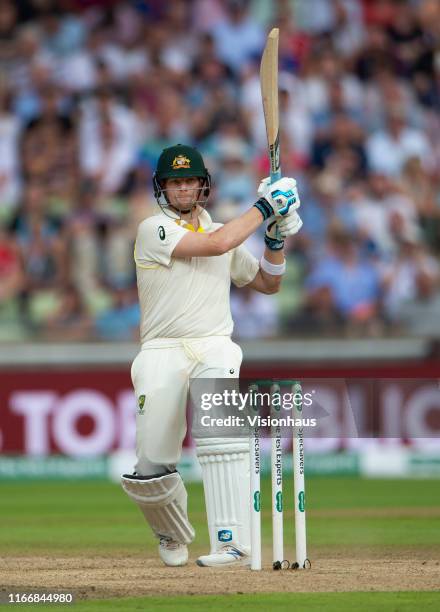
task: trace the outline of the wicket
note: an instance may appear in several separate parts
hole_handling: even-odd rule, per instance
[[[277,425],[271,425],[271,465],[272,533],[273,541],[272,554],[273,570],[311,568],[311,563],[307,557],[306,538],[304,459],[304,449],[303,428],[294,426],[292,431],[293,449],[293,469],[295,518],[296,561],[292,564],[284,558],[283,515],[283,461],[281,427]],[[250,493],[251,533],[251,570],[262,570],[261,535],[261,470],[260,429],[257,424],[251,432],[250,443]],[[262,386],[270,386],[270,397],[281,393],[282,387],[290,386],[295,398],[303,397],[301,385],[298,381],[287,379],[277,381],[269,380],[258,380],[249,386],[249,390],[252,394],[257,393]],[[293,402],[292,418],[302,418],[302,402]],[[280,406],[271,402],[271,415],[276,417],[280,416]],[[252,406],[257,411],[259,406]]]

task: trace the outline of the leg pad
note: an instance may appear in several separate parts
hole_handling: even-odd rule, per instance
[[[168,537],[182,544],[189,544],[194,539],[195,533],[187,515],[187,494],[181,475],[177,471],[172,473],[158,476],[144,477],[125,475],[121,476],[121,483],[124,490],[127,494],[139,507],[157,537]]]

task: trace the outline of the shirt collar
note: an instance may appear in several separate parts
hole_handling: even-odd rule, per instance
[[[204,231],[210,230],[212,226],[212,220],[210,214],[204,209],[202,209],[198,216],[199,216],[199,222]],[[162,209],[160,214],[178,220],[180,219],[180,216],[173,210],[168,207],[165,213]]]

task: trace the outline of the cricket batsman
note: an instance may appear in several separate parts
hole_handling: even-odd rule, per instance
[[[182,566],[188,562],[188,546],[196,535],[187,515],[187,494],[182,478],[176,469],[187,429],[186,406],[190,378],[238,378],[242,359],[242,350],[231,339],[233,324],[230,308],[230,283],[268,294],[278,292],[286,265],[284,255],[284,238],[298,232],[303,224],[297,211],[300,204],[295,179],[283,178],[272,184],[265,178],[258,188],[259,199],[245,213],[223,225],[213,222],[206,208],[211,186],[211,179],[200,153],[192,147],[178,144],[163,150],[153,176],[154,194],[162,212],[144,220],[139,227],[134,251],[141,316],[140,328],[141,348],[131,367],[131,375],[137,401],[136,430],[136,462],[134,474],[121,476],[123,489],[141,510],[159,542],[159,556],[167,566]],[[197,559],[198,566],[248,565],[250,561],[249,462],[249,446],[247,440],[227,438],[195,440],[197,454],[202,469],[211,551]],[[259,261],[243,246],[243,242],[267,221],[264,256]]]

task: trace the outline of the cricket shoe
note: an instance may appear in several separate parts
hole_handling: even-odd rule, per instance
[[[196,562],[199,566],[203,567],[236,566],[241,566],[250,565],[250,556],[235,546],[231,545],[225,545],[213,553],[199,557]]]
[[[187,564],[188,560],[188,550],[187,546],[176,541],[169,537],[161,536],[159,544],[159,556],[166,566],[183,566]]]

